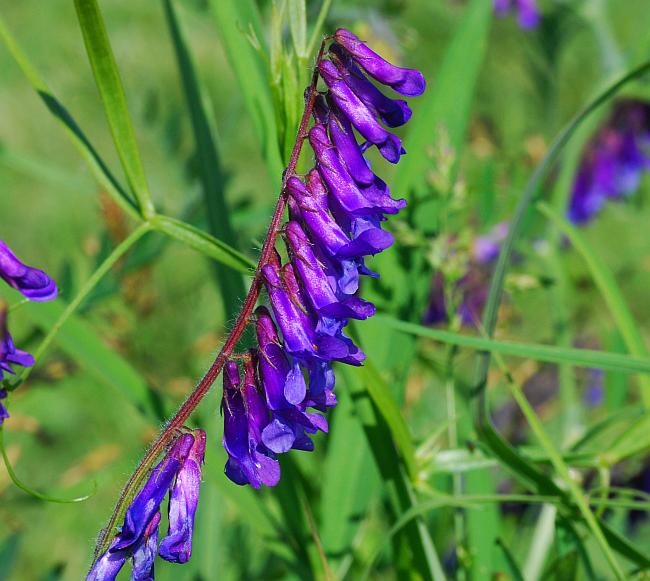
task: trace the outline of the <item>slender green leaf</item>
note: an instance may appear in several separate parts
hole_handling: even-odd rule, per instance
[[[306,59],[309,55],[307,52],[307,34],[306,11],[305,0],[288,0],[288,17],[292,40],[295,52],[299,59]]]
[[[0,37],[11,55],[49,111],[61,124],[64,128],[68,137],[81,154],[98,182],[127,213],[134,217],[138,217],[137,206],[135,202],[111,172],[96,150],[70,113],[59,100],[55,97],[11,34],[0,16]]]
[[[265,54],[264,40],[257,8],[252,0],[210,0],[220,37],[230,64],[238,81],[243,99],[259,139],[273,185],[277,190],[280,186],[283,168],[277,129],[268,80],[261,54]],[[255,49],[252,42],[258,43],[259,49]]]
[[[423,188],[427,169],[430,165],[429,146],[435,139],[438,129],[444,128],[457,155],[460,149],[470,117],[470,112],[474,97],[476,84],[485,53],[490,25],[492,18],[492,0],[473,0],[467,10],[467,14],[461,23],[446,51],[436,77],[430,84],[424,97],[424,101],[415,112],[417,119],[407,135],[408,153],[397,167],[393,183],[394,190],[404,194]]]
[[[99,6],[96,0],[75,0],[75,5],[89,59],[118,154],[128,182],[137,200],[141,214],[147,218],[153,215],[154,209],[127,105],[126,97]]]
[[[226,177],[222,172],[220,158],[207,114],[203,105],[200,85],[191,56],[179,25],[172,0],[164,0],[164,8],[174,47],[186,100],[190,115],[195,142],[203,193],[204,203],[206,208],[210,233],[232,247],[236,246],[236,235],[230,219],[231,213],[224,196]],[[215,264],[215,273],[225,304],[226,320],[235,316],[245,292],[242,276],[218,264]]]
[[[503,341],[455,333],[445,330],[429,328],[383,315],[377,315],[377,319],[383,322],[388,326],[409,334],[429,338],[447,344],[483,351],[553,363],[569,363],[573,365],[606,370],[632,372],[643,374],[650,374],[650,358],[644,357],[633,357],[622,354],[584,349],[567,348],[509,341]]]
[[[237,271],[248,275],[257,265],[251,260],[233,248],[221,241],[191,225],[171,217],[157,215],[152,221],[153,228],[180,241],[207,256]]]
[[[648,351],[638,326],[612,273],[602,259],[591,247],[581,233],[564,218],[544,203],[539,203],[538,208],[548,218],[566,235],[585,261],[595,282],[598,287],[621,334],[628,350],[632,355],[641,358],[648,356]],[[642,399],[646,408],[650,408],[650,377],[640,377]]]

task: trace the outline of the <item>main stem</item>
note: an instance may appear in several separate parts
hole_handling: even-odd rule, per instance
[[[208,370],[148,450],[124,487],[117,504],[106,527],[100,532],[95,551],[95,560],[107,550],[112,537],[112,533],[154,462],[169,445],[178,432],[205,396],[229,359],[247,326],[260,294],[262,286],[262,269],[269,261],[274,251],[286,205],[286,184],[288,179],[295,175],[296,168],[308,130],[310,119],[317,94],[318,66],[322,58],[327,37],[321,43],[311,80],[306,97],[305,107],[289,162],[283,176],[281,191],[268,230],[251,285],[240,312],[227,339]]]

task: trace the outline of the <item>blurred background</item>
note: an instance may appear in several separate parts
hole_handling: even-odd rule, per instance
[[[339,369],[337,389],[340,404],[330,415],[330,435],[317,435],[315,453],[295,452],[282,459],[283,480],[276,489],[257,492],[236,486],[224,478],[219,380],[191,421],[208,430],[208,449],[192,561],[183,567],[157,562],[157,579],[372,579],[424,578],[411,537],[414,522],[427,529],[446,575],[462,579],[608,579],[613,577],[598,543],[567,507],[544,501],[486,449],[472,426],[476,352],[398,331],[394,320],[476,336],[497,251],[528,179],[561,129],[598,91],[650,56],[650,13],[646,0],[538,0],[539,21],[521,26],[515,1],[505,14],[494,14],[490,0],[333,0],[322,31],[347,26],[391,61],[422,70],[430,84],[424,97],[414,100],[411,127],[401,133],[408,153],[403,171],[387,166],[380,173],[410,208],[391,223],[397,245],[369,264],[383,276],[363,290],[384,315],[355,328],[372,365],[365,370]],[[150,234],[121,260],[81,306],[25,383],[13,393],[5,433],[6,452],[20,479],[34,489],[67,498],[98,490],[89,500],[76,504],[47,503],[25,495],[0,468],[0,580],[78,580],[85,575],[96,535],[109,516],[121,488],[152,438],[209,366],[234,317],[247,283],[236,275],[227,291],[222,269],[196,251],[159,234]],[[219,0],[115,1],[100,3],[122,78],[149,182],[159,211],[211,230],[207,199],[217,194],[226,202],[234,246],[255,260],[276,200],[281,171],[291,146],[313,55],[295,55],[289,28],[290,10],[281,2],[243,2],[235,11],[258,8],[261,50],[245,40],[246,17],[230,18]],[[585,253],[535,208],[528,212],[508,270],[495,337],[503,340],[647,355],[650,271],[648,180],[650,161],[650,86],[642,80],[630,84],[583,123],[542,186],[541,199],[581,237]],[[32,352],[59,314],[105,257],[133,229],[133,222],[98,183],[3,43],[0,48],[0,233],[20,258],[53,274],[62,292],[58,303],[22,306],[10,315],[15,344]],[[553,443],[562,451],[575,482],[591,498],[647,501],[650,493],[650,431],[636,375],[506,357],[509,374],[527,397]],[[89,64],[72,1],[0,0],[2,20],[30,61],[109,166],[122,175]],[[509,392],[505,370],[494,364],[487,381],[494,423],[531,463],[551,478],[558,475]],[[617,555],[626,572],[638,570],[649,557],[650,524],[642,505],[605,503],[594,509],[641,556]],[[207,192],[195,133],[178,59],[180,41],[187,50],[215,147],[211,160],[216,190]],[[407,422],[418,477],[407,479],[391,434],[390,409]],[[584,256],[594,256],[611,275],[633,328],[622,326]],[[242,85],[249,73],[232,61],[235,42],[246,42],[256,58],[265,93]],[[263,135],[254,99],[267,103],[276,131]],[[379,410],[367,393],[383,385],[394,406]],[[471,505],[450,506],[439,500],[442,493],[475,495]],[[143,414],[128,393],[145,389],[152,404]],[[308,0],[305,12],[311,33],[322,3]],[[0,295],[15,304],[19,295],[2,285]],[[616,182],[614,190],[594,192],[608,180]],[[618,143],[633,138],[633,154]],[[182,41],[169,32],[173,19]]]

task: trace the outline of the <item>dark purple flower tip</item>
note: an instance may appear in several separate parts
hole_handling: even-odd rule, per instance
[[[147,526],[144,531],[142,540],[133,555],[132,581],[154,581],[154,564],[157,550],[158,540],[158,529],[161,517],[160,512],[156,512]]]
[[[373,204],[373,208],[384,214],[396,214],[402,209],[406,207],[407,203],[405,199],[395,199],[390,196],[390,191],[386,183],[377,176],[374,176],[373,184],[361,187],[362,194]]]
[[[385,130],[376,119],[373,113],[352,90],[343,79],[333,63],[325,60],[320,62],[318,66],[321,75],[328,88],[334,102],[343,114],[365,139],[376,145],[383,156],[391,163],[397,163],[402,152],[401,139]]]
[[[169,529],[167,534],[160,544],[159,553],[162,558],[168,561],[178,563],[186,563],[191,557],[193,532],[195,516],[198,504],[202,466],[205,452],[206,440],[205,430],[197,429],[192,431],[194,442],[178,473],[170,495],[168,517],[169,515]]]
[[[26,297],[34,301],[48,301],[56,298],[58,291],[56,284],[53,279],[44,272],[38,269],[27,266],[18,259],[4,242],[0,239],[0,278],[4,279],[11,287],[19,291]]]
[[[315,122],[320,124],[327,125],[330,115],[330,111],[325,99],[323,95],[319,94],[315,97],[312,113]]]
[[[354,180],[359,184],[364,184],[368,185],[373,182],[374,176],[369,163],[365,158],[358,144],[348,119],[337,110],[333,110],[330,116],[328,126],[330,137],[340,156]]]
[[[387,127],[397,127],[406,124],[412,116],[412,112],[406,101],[399,99],[392,99],[386,96],[369,81],[339,45],[333,44],[329,49],[334,63],[344,80],[353,91],[375,114]]]
[[[4,373],[15,374],[11,366],[16,365],[27,367],[34,365],[34,359],[32,355],[16,348],[7,327],[7,314],[6,305],[0,304],[0,380],[4,378]]]
[[[109,550],[114,552],[120,550],[134,547],[140,542],[146,526],[150,523],[154,515],[158,510],[163,499],[171,487],[182,464],[187,457],[195,440],[194,436],[190,434],[182,434],[174,443],[163,459],[153,470],[147,482],[126,511],[122,530]]]
[[[341,298],[335,294],[336,287],[332,287],[327,275],[312,249],[310,241],[298,223],[289,221],[285,229],[287,241],[294,258],[293,264],[301,280],[308,299],[315,311],[321,316],[343,318],[365,319],[373,315],[375,311],[374,305],[357,297]]]
[[[306,451],[311,451],[315,448],[308,434],[313,434],[319,430],[324,432],[328,431],[327,421],[322,415],[313,413],[304,412],[296,407],[291,407],[274,413],[274,418],[265,428],[262,435],[263,442],[269,449],[278,454],[288,452],[291,448]]]
[[[372,50],[355,35],[346,29],[341,28],[336,31],[334,38],[367,73],[380,83],[389,86],[402,95],[411,96],[421,95],[425,91],[426,82],[421,72],[416,70],[398,67],[388,62]]]

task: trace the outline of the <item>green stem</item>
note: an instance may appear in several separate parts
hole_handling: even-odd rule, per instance
[[[117,246],[95,271],[83,286],[75,297],[68,305],[59,318],[42,341],[34,353],[34,359],[38,362],[50,345],[60,330],[70,317],[101,280],[114,265],[143,235],[151,230],[151,225],[147,222],[143,222],[126,238]],[[25,369],[24,373],[20,376],[20,382],[26,381],[34,367],[30,367]]]
[[[14,470],[5,448],[4,441],[4,430],[0,425],[0,450],[6,470],[14,485],[29,495],[41,500],[49,502],[66,504],[82,502],[94,495],[96,491],[96,481],[93,492],[84,496],[71,499],[60,498],[47,495],[39,492],[29,487],[20,480]]]
[[[494,358],[498,366],[503,372],[512,395],[526,419],[536,437],[548,455],[554,468],[568,489],[577,507],[602,550],[617,579],[624,580],[625,576],[612,551],[581,489],[572,477],[569,470],[560,453],[544,429],[542,424],[520,387],[513,379],[501,355],[495,354]]]

